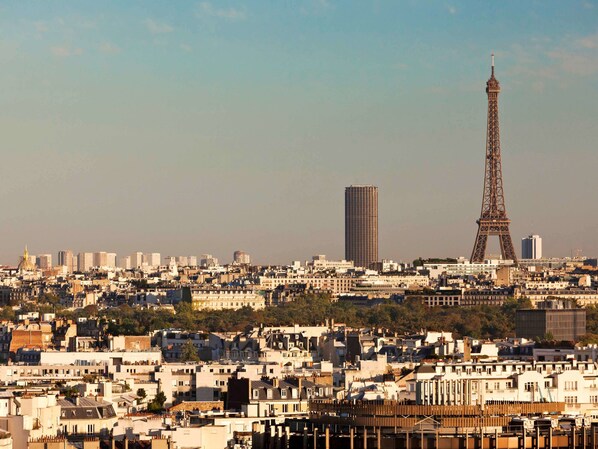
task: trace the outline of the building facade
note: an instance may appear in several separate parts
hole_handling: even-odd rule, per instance
[[[356,266],[369,268],[374,263],[378,261],[378,188],[370,185],[348,186],[345,191],[345,259],[354,262]]]
[[[522,239],[522,259],[542,259],[542,238],[538,235],[530,235],[527,237]]]

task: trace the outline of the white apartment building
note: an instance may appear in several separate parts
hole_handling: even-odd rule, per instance
[[[78,271],[82,272],[86,272],[91,270],[91,269],[94,265],[94,254],[90,252],[87,252],[83,253],[79,253],[77,258],[78,260]]]
[[[439,363],[421,365],[415,372],[412,380],[407,381],[407,390],[404,398],[415,400],[417,404],[428,405],[480,405],[495,401],[536,402],[565,402],[568,412],[594,414],[598,411],[598,366],[592,361],[572,361],[532,362],[533,363],[509,361],[497,362],[467,362],[451,364]]]
[[[316,290],[329,291],[334,295],[349,292],[354,286],[358,278],[346,276],[326,276],[304,275],[288,275],[283,277],[269,277],[261,276],[259,279],[261,288],[268,290],[273,290],[280,285],[305,284],[309,288]]]
[[[194,310],[204,310],[208,309],[213,310],[236,309],[240,309],[244,307],[249,307],[253,309],[261,309],[265,308],[265,297],[253,290],[233,289],[207,289],[205,290],[192,290],[191,294],[192,306]]]
[[[335,270],[343,270],[345,271],[354,268],[354,262],[345,260],[337,261],[327,260],[325,255],[317,255],[312,257],[312,261],[308,263],[308,266],[312,267],[314,271],[321,271],[334,269]]]
[[[131,268],[139,268],[142,266],[143,262],[143,253],[141,252],[135,252],[130,256],[130,260]]]
[[[97,252],[93,253],[93,266],[96,267],[105,267],[109,264],[108,263],[107,253],[102,251],[103,252]]]
[[[154,253],[156,252],[152,253],[147,253],[143,254],[143,261],[142,265],[147,265],[148,267],[155,268],[159,267],[161,263],[161,257],[160,253]]]

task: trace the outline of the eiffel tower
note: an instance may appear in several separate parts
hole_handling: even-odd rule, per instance
[[[477,220],[478,230],[470,262],[484,262],[488,236],[498,236],[503,260],[511,260],[517,265],[517,260],[509,229],[510,221],[507,217],[504,196],[502,175],[498,107],[498,96],[500,92],[500,85],[494,74],[494,55],[492,55],[492,70],[490,79],[487,81],[486,92],[488,96],[488,114],[484,189],[480,219]]]

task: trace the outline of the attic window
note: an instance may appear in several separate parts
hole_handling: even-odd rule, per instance
[[[253,397],[254,399],[258,399],[259,397],[259,391],[256,389],[254,389],[253,392]]]
[[[92,415],[92,411],[90,410],[86,410],[86,413],[88,417],[91,417]]]

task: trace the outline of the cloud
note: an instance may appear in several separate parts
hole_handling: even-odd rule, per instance
[[[164,34],[169,33],[173,31],[173,27],[165,23],[160,23],[152,19],[147,18],[144,22],[149,32],[153,34]]]
[[[455,6],[451,5],[450,4],[447,8],[447,10],[451,15],[455,15],[457,12],[457,10]]]
[[[75,56],[79,56],[83,54],[83,50],[80,48],[73,48],[66,46],[55,46],[51,48],[51,53],[55,56],[59,57],[64,58]]]
[[[560,67],[566,72],[575,75],[586,76],[598,73],[598,59],[594,56],[561,50],[555,50],[547,53],[548,56],[559,63]]]
[[[189,44],[183,43],[181,45],[180,43],[180,48],[183,50],[187,52],[191,52],[192,51],[192,47]]]
[[[49,29],[47,23],[42,21],[37,21],[33,23],[33,24],[37,32],[42,33],[44,33],[48,31]]]
[[[214,17],[220,18],[231,22],[238,21],[242,21],[246,19],[247,15],[245,10],[232,7],[226,8],[218,8],[213,6],[210,2],[204,1],[199,4],[198,16],[203,17],[209,16]]]
[[[598,48],[598,33],[592,35],[590,35],[577,40],[578,45],[579,45],[584,48],[590,49],[594,49]]]
[[[109,42],[105,42],[100,44],[98,48],[101,53],[108,54],[117,54],[121,52],[121,48]]]
[[[321,15],[330,10],[334,8],[334,5],[328,0],[306,0],[300,10],[302,14],[307,15]]]

